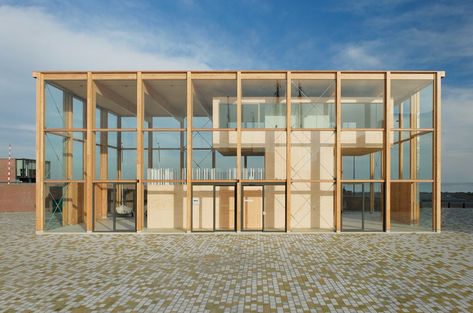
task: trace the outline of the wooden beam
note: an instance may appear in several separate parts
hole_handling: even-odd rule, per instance
[[[190,232],[192,227],[192,170],[192,118],[193,114],[192,107],[192,82],[191,71],[187,72],[186,89],[186,97],[187,119],[187,155],[186,180],[187,184],[186,195],[187,224],[186,231]]]
[[[142,73],[138,71],[137,76],[137,101],[136,99],[137,107],[137,162],[136,166],[137,190],[137,206],[136,231],[142,231],[144,226],[144,186],[142,181],[143,179],[143,172],[144,166],[143,162],[144,146],[143,136],[144,112],[144,99],[143,84]]]
[[[336,169],[336,185],[335,198],[334,227],[336,232],[340,232],[342,226],[341,222],[342,202],[342,186],[341,182],[342,178],[342,171],[341,136],[341,73],[337,71],[336,78],[336,95],[335,99],[336,105]]]
[[[94,158],[95,138],[92,130],[95,126],[95,109],[96,105],[95,100],[95,90],[91,72],[87,72],[87,129],[86,148],[87,152],[86,163],[86,193],[85,191],[86,197],[85,206],[86,228],[87,232],[91,232],[93,229],[92,211],[93,207],[93,184],[94,162]]]
[[[435,218],[434,223],[434,229],[437,233],[441,231],[441,213],[442,209],[441,198],[441,141],[441,84],[442,74],[445,75],[444,73],[438,72],[435,79],[435,89],[434,118],[434,153],[434,176],[433,174],[434,182],[434,214]]]
[[[126,112],[132,116],[136,116],[136,113],[135,104],[131,102],[111,89],[103,83],[99,82],[95,82],[96,90],[97,93],[106,98],[107,98],[113,102]],[[106,108],[112,111],[114,111],[110,108]]]
[[[385,117],[384,144],[384,155],[383,159],[384,163],[383,165],[384,171],[385,186],[384,187],[385,192],[384,211],[384,231],[390,232],[391,228],[391,130],[393,127],[392,121],[392,117],[393,103],[391,99],[391,74],[388,70],[385,75],[385,100],[384,98],[385,106],[385,112],[384,119]]]
[[[291,138],[292,120],[291,115],[292,110],[291,103],[292,97],[291,90],[292,74],[289,70],[286,75],[286,125],[286,189],[286,230],[291,232],[292,228],[291,222],[292,220],[292,203],[291,198],[292,184],[292,180],[291,147]]]
[[[35,190],[36,200],[35,199],[36,207],[36,231],[41,233],[44,229],[44,173],[45,175],[44,166],[44,79],[42,74],[38,72],[36,79],[36,186]]]
[[[159,105],[170,115],[174,117],[180,117],[183,113],[184,112],[180,111],[178,107],[170,105],[168,99],[167,99],[161,94],[154,89],[150,84],[145,81],[144,82],[144,89],[145,93],[152,97],[155,102]],[[145,108],[145,113],[146,111],[146,106]]]

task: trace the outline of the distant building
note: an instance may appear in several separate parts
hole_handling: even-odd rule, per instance
[[[440,231],[441,204],[440,197],[440,108],[442,72],[432,71],[194,71],[190,72],[34,72],[37,82],[38,160],[46,166],[37,166],[37,231],[359,231]]]

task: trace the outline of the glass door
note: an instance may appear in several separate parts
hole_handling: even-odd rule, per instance
[[[383,202],[382,183],[366,182],[356,183],[346,183],[342,184],[342,231],[383,231]]]

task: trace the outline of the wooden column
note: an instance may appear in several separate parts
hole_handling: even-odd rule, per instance
[[[99,218],[101,219],[107,217],[108,195],[107,186],[106,182],[102,184],[96,184],[94,188],[96,195],[94,198],[95,210],[94,212],[95,220]],[[100,158],[99,162],[100,166],[100,170],[99,174],[100,180],[108,180],[108,132],[101,131],[100,134]],[[103,109],[100,109],[100,128],[104,129],[108,128],[108,120],[107,111]]]
[[[384,207],[384,231],[390,232],[391,228],[391,153],[391,138],[392,120],[393,104],[391,98],[391,73],[386,71],[385,82],[385,114],[384,119],[385,119],[384,142],[384,167],[384,178],[385,182],[384,189],[385,198]]]
[[[435,86],[434,119],[434,163],[434,172],[433,179],[434,177],[433,199],[434,211],[433,209],[434,221],[434,231],[439,232],[441,231],[441,212],[442,208],[441,197],[441,81],[443,73],[437,71],[435,79]]]
[[[43,74],[39,73],[35,73],[36,81],[36,184],[35,193],[36,197],[35,201],[36,211],[36,231],[41,233],[44,229],[44,177],[45,173],[44,168],[44,100],[44,81]]]
[[[186,191],[186,195],[187,225],[186,229],[189,233],[192,228],[192,184],[191,186],[192,178],[192,118],[193,114],[192,105],[192,84],[191,71],[187,72],[186,85],[186,96],[187,118],[187,151],[186,184],[187,182]]]
[[[416,181],[417,177],[417,143],[418,137],[416,133],[411,131],[409,134],[410,138],[410,178]],[[420,215],[420,209],[419,202],[417,199],[417,183],[413,182],[411,188],[411,223],[418,223]],[[418,102],[418,92],[411,97],[410,128],[414,129],[418,127],[417,119],[418,120],[417,114]]]
[[[336,169],[336,181],[335,202],[335,206],[334,219],[335,223],[334,227],[336,232],[340,232],[341,230],[342,195],[342,186],[341,182],[342,178],[342,169],[341,140],[341,73],[338,71],[336,74],[336,95],[335,99],[336,105]]]
[[[87,72],[87,125],[86,148],[87,153],[86,164],[85,178],[86,186],[85,191],[86,197],[85,206],[86,228],[87,232],[91,232],[93,229],[92,211],[93,209],[93,184],[94,162],[94,156],[95,138],[93,134],[93,129],[95,125],[95,91],[91,72]]]
[[[399,165],[398,172],[398,179],[404,179],[404,150],[402,142],[403,133],[401,132],[397,132],[398,140],[399,144],[398,145],[398,167]],[[399,105],[399,129],[401,129],[404,127],[403,114],[403,110],[404,112],[402,101]]]
[[[153,168],[153,132],[147,132],[148,136],[148,152],[147,150],[148,156],[148,162],[147,167],[149,168]],[[148,128],[153,128],[153,123],[152,118],[149,118],[148,123]],[[144,175],[145,177],[147,176],[145,175]]]
[[[242,92],[241,87],[241,73],[240,70],[237,74],[237,171],[236,176],[237,180],[236,195],[236,227],[238,232],[241,231],[242,225],[241,226],[242,214],[242,205],[241,201],[242,196],[241,194],[242,190],[241,183],[241,174],[242,170],[241,163],[241,123],[242,119],[241,112]]]
[[[142,181],[143,179],[143,172],[144,166],[143,162],[144,148],[143,135],[144,113],[144,104],[143,100],[144,98],[143,85],[142,72],[137,72],[137,101],[136,99],[137,107],[137,162],[136,167],[137,189],[137,194],[136,231],[142,231],[144,227],[144,186]]]
[[[68,131],[64,139],[64,143],[63,147],[65,163],[65,173],[64,177],[67,181],[73,179],[73,132]],[[68,183],[66,189],[65,195],[63,195],[63,199],[62,222],[63,225],[75,224],[74,221],[72,199],[73,194],[71,189],[74,188],[74,184]],[[73,99],[71,94],[64,92],[63,104],[64,118],[65,123],[64,127],[67,129],[71,129],[73,126],[73,107],[72,103]]]
[[[292,109],[291,104],[291,96],[292,98],[291,89],[291,81],[292,77],[291,72],[288,71],[286,75],[286,81],[287,85],[286,90],[286,127],[287,131],[286,136],[286,198],[286,231],[292,231],[291,219],[292,214],[291,195],[292,182],[291,159],[291,144],[292,126],[291,113]]]

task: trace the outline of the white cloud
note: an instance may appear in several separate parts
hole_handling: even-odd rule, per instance
[[[210,58],[215,55],[199,48],[195,42],[170,41],[174,34],[157,33],[159,35],[118,28],[111,30],[110,26],[104,30],[98,25],[88,24],[86,28],[72,27],[58,15],[54,16],[37,7],[0,6],[0,40],[1,44],[0,55],[0,126],[0,156],[6,155],[8,143],[13,143],[14,151],[21,152],[26,157],[34,157],[35,136],[31,129],[35,124],[35,83],[31,75],[32,71],[59,70],[133,70],[199,69],[209,69]],[[222,51],[222,55],[230,59],[234,56],[231,53]],[[145,45],[152,42],[151,49]]]

